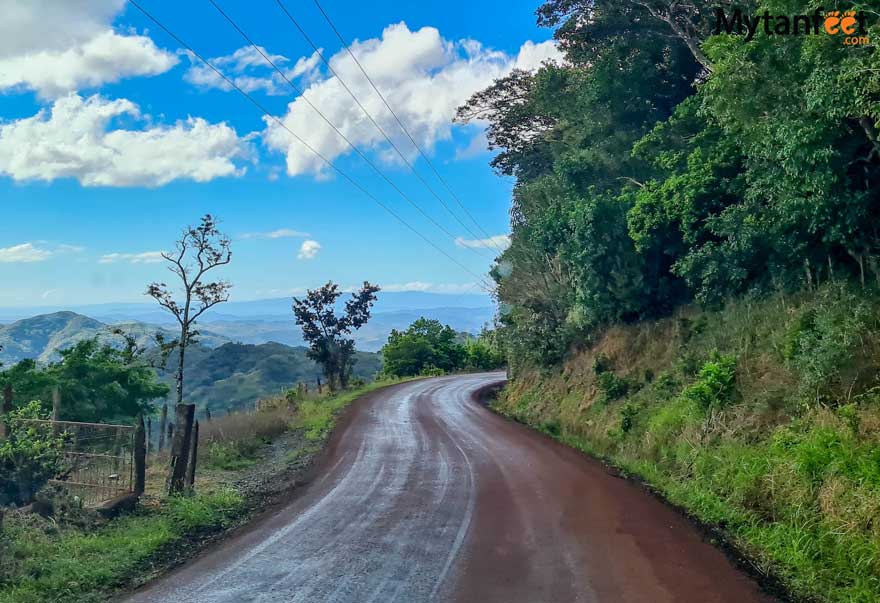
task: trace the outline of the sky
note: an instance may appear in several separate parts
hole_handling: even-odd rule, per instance
[[[220,218],[222,231],[232,238],[233,262],[218,275],[233,282],[233,301],[288,296],[331,280],[349,288],[369,279],[389,290],[480,291],[479,285],[506,239],[512,180],[492,172],[482,124],[453,124],[454,108],[513,68],[532,69],[559,56],[549,31],[535,26],[534,2],[444,0],[431,2],[320,0],[325,12],[455,196],[436,177],[361,72],[312,0],[282,2],[333,68],[334,75],[274,0],[215,0],[219,6],[259,48],[255,50],[209,1],[137,0],[143,7],[268,111],[267,116],[125,0],[0,0],[0,215],[0,307],[143,301],[147,283],[168,278],[159,253],[172,247],[181,230],[208,212]],[[418,232],[406,227],[294,139],[293,131]],[[287,81],[292,82],[369,160],[361,159]],[[340,77],[398,148],[399,155],[344,89]],[[406,161],[430,184],[433,193],[408,169]]]

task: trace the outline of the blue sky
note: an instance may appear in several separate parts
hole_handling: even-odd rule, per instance
[[[428,169],[359,72],[311,1],[284,2],[341,76],[426,180],[471,229],[464,229],[416,179],[330,73],[273,0],[217,1],[291,79],[378,167],[459,241],[433,226],[368,167],[206,1],[140,0],[145,8],[249,92],[271,112],[464,266],[450,261],[329,170],[284,131],[206,69],[130,5],[118,0],[47,0],[28,3],[0,0],[5,20],[0,26],[0,192],[2,203],[0,238],[0,306],[57,305],[141,300],[146,283],[166,275],[156,253],[170,247],[181,228],[208,212],[218,215],[233,241],[234,260],[223,275],[234,283],[233,300],[280,297],[332,280],[349,287],[367,279],[392,289],[477,290],[474,275],[486,275],[495,247],[478,239],[507,233],[511,181],[492,173],[480,127],[450,124],[455,106],[514,67],[531,68],[556,55],[548,31],[534,26],[534,2],[369,2],[324,0],[323,5],[354,51],[412,133],[479,224],[473,225]]]

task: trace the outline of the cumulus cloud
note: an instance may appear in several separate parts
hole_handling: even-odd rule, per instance
[[[112,253],[104,255],[97,261],[102,264],[109,264],[121,262],[125,262],[133,264],[150,264],[163,262],[162,251],[149,251],[138,253]]]
[[[37,246],[32,243],[25,243],[4,248],[0,248],[0,263],[29,263],[45,261],[52,256],[52,251]]]
[[[247,46],[237,50],[232,54],[208,59],[211,63],[245,92],[261,91],[271,95],[292,94],[293,90],[289,85],[255,48]],[[307,83],[317,75],[316,70],[320,60],[319,54],[314,53],[309,57],[300,57],[293,66],[288,67],[289,59],[282,55],[272,54],[264,48],[259,49],[291,80],[302,77]],[[186,81],[202,89],[218,89],[229,91],[234,88],[213,70],[195,57],[188,54],[192,64],[183,77]]]
[[[321,244],[314,240],[307,240],[302,243],[297,257],[301,260],[310,260],[315,257],[321,248]]]
[[[510,239],[508,235],[496,235],[491,237],[483,239],[467,239],[460,237],[456,238],[455,243],[458,247],[467,248],[483,248],[506,249],[510,244]]]
[[[155,75],[171,69],[179,61],[175,55],[158,48],[149,37],[131,32],[118,33],[111,28],[112,21],[125,4],[124,0],[72,0],[61,2],[50,0],[32,0],[28,2],[0,0],[0,11],[4,15],[0,25],[0,89],[19,88],[33,89],[43,97],[53,98],[69,92],[120,80],[126,77]]]
[[[138,106],[126,99],[108,100],[96,95],[86,99],[74,94],[55,100],[50,111],[42,110],[32,117],[16,120],[0,125],[0,174],[6,174],[16,180],[39,180],[50,181],[60,178],[76,178],[84,186],[159,186],[180,178],[202,182],[225,176],[236,176],[244,173],[244,169],[233,161],[248,155],[248,146],[227,123],[212,124],[201,118],[189,118],[168,126],[158,125],[139,130],[113,129],[110,123],[122,116],[142,120]]]
[[[434,27],[425,27],[413,32],[403,22],[386,27],[381,38],[353,42],[351,49],[418,142],[429,150],[437,141],[450,138],[454,111],[474,93],[515,68],[534,69],[544,60],[558,60],[561,55],[553,42],[525,43],[515,56],[486,48],[473,39],[456,42],[446,41]],[[304,93],[349,139],[362,148],[374,149],[387,161],[395,160],[384,139],[344,89],[335,76],[316,80]],[[288,105],[287,113],[281,119],[286,126],[331,160],[350,151],[346,144],[300,96]],[[333,67],[389,135],[402,137],[394,142],[402,149],[411,149],[414,157],[416,152],[405,140],[394,120],[346,51],[342,50],[329,58]],[[306,173],[321,174],[326,168],[322,161],[293,139],[286,130],[266,117],[264,139],[269,148],[286,153],[288,174],[293,175]]]
[[[287,228],[281,228],[276,230],[265,232],[252,232],[243,234],[238,237],[241,239],[270,239],[291,238],[306,237],[310,236],[309,233]]]

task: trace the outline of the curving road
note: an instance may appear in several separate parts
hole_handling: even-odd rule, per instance
[[[374,392],[358,403],[335,433],[316,480],[286,506],[187,565],[128,597],[128,603],[402,602],[442,601],[518,603],[623,603],[744,603],[772,601],[747,577],[737,571],[720,551],[703,542],[698,532],[676,512],[628,482],[609,475],[600,464],[537,433],[495,415],[472,400],[475,390],[504,378],[500,373],[419,380]]]

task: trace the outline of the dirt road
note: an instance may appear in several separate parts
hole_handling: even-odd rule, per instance
[[[609,475],[599,464],[543,436],[491,413],[472,399],[473,391],[504,377],[501,373],[422,380],[375,392],[359,403],[336,432],[316,480],[285,507],[199,558],[126,599],[130,603],[402,602],[443,601],[516,603],[619,602],[657,603],[770,602],[751,580],[737,571],[720,551],[703,542],[697,531],[681,516],[629,482]]]

